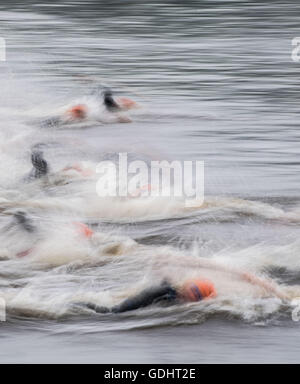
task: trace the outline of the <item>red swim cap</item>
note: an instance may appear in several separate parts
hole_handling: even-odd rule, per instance
[[[180,293],[182,298],[187,301],[194,302],[202,300],[216,297],[217,294],[214,285],[211,281],[207,280],[193,279],[195,280],[190,280],[184,284],[182,288]]]
[[[68,110],[67,113],[68,114],[74,119],[82,119],[86,118],[88,110],[86,106],[84,105],[76,105]]]
[[[82,223],[78,222],[74,222],[74,224],[78,229],[79,233],[86,237],[87,238],[91,238],[93,236],[94,232],[86,225]]]

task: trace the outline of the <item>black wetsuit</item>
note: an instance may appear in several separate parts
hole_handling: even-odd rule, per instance
[[[152,287],[144,290],[140,293],[135,296],[129,298],[124,301],[120,304],[110,309],[105,307],[100,307],[93,304],[88,304],[87,307],[94,310],[98,313],[110,313],[108,312],[117,313],[121,313],[135,310],[160,302],[175,302],[178,297],[178,294],[175,288],[173,288],[169,283],[165,282],[160,285],[156,287]]]
[[[121,110],[120,106],[117,103],[114,99],[111,90],[108,89],[103,92],[104,100],[104,104],[106,107],[108,111],[112,112],[116,112]]]
[[[14,214],[14,219],[26,232],[31,233],[35,232],[36,230],[36,229],[32,221],[25,212],[19,211]]]
[[[33,150],[31,155],[31,159],[33,167],[29,177],[31,179],[39,179],[46,176],[48,174],[49,170],[48,164],[46,160],[43,157],[43,152],[39,150]]]

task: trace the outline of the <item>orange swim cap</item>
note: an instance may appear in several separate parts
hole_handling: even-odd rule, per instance
[[[78,222],[74,222],[74,224],[78,229],[79,233],[86,237],[87,238],[91,238],[93,236],[94,232],[86,225],[82,223]]]
[[[76,105],[68,110],[67,113],[69,115],[74,119],[83,119],[87,117],[88,108],[84,105]]]
[[[190,280],[184,284],[180,292],[181,297],[185,300],[187,301],[194,302],[202,300],[216,297],[217,294],[214,285],[211,281],[207,280],[193,279],[195,280]]]

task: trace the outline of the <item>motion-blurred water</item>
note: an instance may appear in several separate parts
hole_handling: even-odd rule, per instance
[[[299,328],[291,319],[291,307],[230,275],[200,268],[200,273],[211,278],[217,285],[219,296],[214,302],[165,308],[153,307],[123,315],[96,315],[87,310],[74,309],[73,303],[89,300],[102,305],[112,305],[132,293],[166,276],[176,281],[196,273],[199,258],[208,258],[218,263],[269,275],[294,297],[300,296],[299,229],[299,151],[298,147],[299,75],[300,64],[292,61],[292,39],[300,35],[298,17],[299,1],[212,1],[208,0],[168,1],[97,1],[23,2],[13,1],[0,6],[0,34],[7,42],[7,62],[0,62],[0,117],[0,183],[1,235],[0,291],[7,301],[8,321],[2,325],[0,362],[214,362],[283,362],[299,362]],[[91,167],[105,157],[112,157],[119,152],[129,152],[135,159],[204,160],[206,176],[206,205],[200,209],[186,211],[180,202],[153,200],[99,201],[96,194],[96,179],[67,183],[60,180],[51,185],[24,183],[24,177],[31,170],[30,149],[36,143],[45,143],[44,152],[54,174],[75,161]],[[131,124],[109,124],[105,121],[59,127],[43,127],[40,123],[45,117],[57,115],[65,106],[84,101],[92,108],[97,102],[95,91],[110,86],[117,96],[129,96],[143,107],[130,114]],[[17,208],[25,210],[39,230],[37,234],[24,233],[11,217]],[[96,235],[92,242],[80,238],[72,226],[72,221],[83,221],[93,225]],[[34,249],[29,257],[15,257],[26,249]]]

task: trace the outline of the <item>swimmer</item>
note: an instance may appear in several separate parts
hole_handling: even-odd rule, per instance
[[[137,107],[137,103],[132,100],[128,98],[122,98],[114,99],[112,91],[109,89],[105,89],[102,95],[103,97],[103,103],[107,111],[113,114],[116,119],[116,122],[124,123],[131,122],[131,121],[128,117],[121,114],[120,113]],[[87,105],[81,104],[82,105],[77,105],[67,110],[65,115],[68,120],[73,121],[78,121],[83,120],[88,118],[89,112]]]
[[[15,223],[16,223],[22,227],[22,229],[29,233],[33,233],[38,231],[38,228],[33,224],[33,220],[29,217],[27,213],[23,211],[17,211],[17,212],[13,214],[13,218],[14,222],[11,226]],[[85,224],[81,222],[72,222],[72,224],[76,230],[78,234],[79,234],[88,239],[92,237],[94,235],[94,231],[88,226]]]
[[[105,122],[112,122],[127,123],[131,122],[130,118],[121,113],[135,108],[138,108],[138,104],[132,100],[128,98],[122,97],[114,99],[113,94],[111,90],[107,88],[103,91],[102,95],[103,99],[103,103],[105,110],[111,114],[105,119],[104,117]],[[68,123],[77,122],[88,120],[90,115],[90,111],[88,105],[84,104],[78,104],[68,109],[64,112],[63,116],[51,118],[47,119],[42,122],[42,126],[48,127],[55,126]]]
[[[40,148],[43,144],[38,144],[33,147],[31,157],[32,169],[29,174],[29,176],[25,177],[25,181],[30,182],[37,180],[45,180],[51,184],[51,181],[56,184],[63,183],[65,178],[65,182],[71,178],[75,178],[77,179],[76,175],[83,179],[92,177],[95,173],[95,170],[89,165],[91,164],[79,163],[70,165],[55,173],[50,173],[50,167],[44,157],[44,153]],[[53,176],[50,178],[47,176]]]
[[[157,286],[151,287],[144,290],[135,296],[129,298],[118,305],[111,308],[101,307],[90,303],[85,306],[98,313],[121,313],[135,310],[159,303],[175,304],[187,302],[196,302],[215,298],[217,294],[213,283],[206,279],[199,278],[186,281],[185,283],[178,287],[176,287],[166,281]]]
[[[18,258],[23,258],[31,255],[40,241],[45,237],[41,235],[39,226],[34,223],[33,219],[29,217],[27,213],[23,211],[18,211],[12,214],[13,218],[12,223],[7,226],[5,230],[9,230],[17,225],[20,228],[29,236],[31,235],[35,235],[35,239],[32,238],[32,244],[30,248],[23,250],[15,255]],[[87,225],[81,222],[70,222],[70,224],[81,239],[91,240],[94,235],[94,231]]]
[[[118,305],[111,308],[98,306],[92,303],[85,304],[86,307],[98,313],[121,313],[135,310],[159,303],[176,304],[192,302],[196,302],[213,299],[217,297],[217,292],[213,282],[204,278],[198,278],[194,279],[188,280],[179,286],[172,285],[168,281],[164,281],[160,285],[148,288],[134,296],[127,299]],[[247,282],[252,285],[258,286],[271,295],[276,297],[288,303],[290,299],[280,288],[275,282],[269,279],[258,277],[250,273],[238,271],[234,269],[218,266],[213,269],[226,271],[231,274],[235,274],[239,278]],[[207,263],[206,267],[213,267],[214,264]]]
[[[65,167],[59,171],[55,173],[50,173],[50,167],[45,159],[41,148],[44,144],[38,144],[33,147],[32,151],[31,160],[33,167],[28,177],[25,178],[25,181],[43,180],[50,184],[54,184],[56,185],[70,183],[72,179],[77,180],[85,180],[93,178],[96,174],[96,165],[92,163],[86,162],[80,162],[69,165]],[[130,192],[128,197],[135,198],[141,197],[144,191],[151,192],[152,188],[150,184],[147,184]]]

